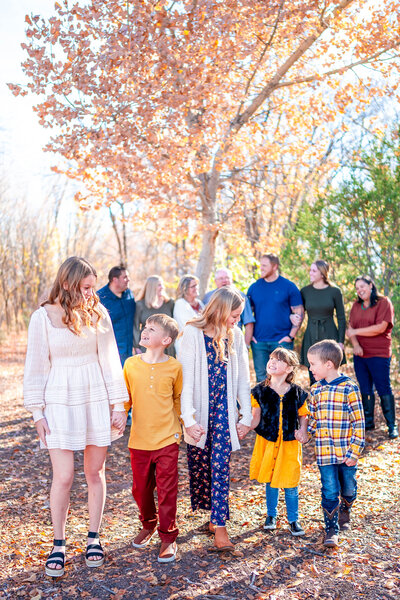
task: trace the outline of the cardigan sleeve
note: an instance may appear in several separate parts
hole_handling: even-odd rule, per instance
[[[173,311],[173,318],[178,322],[179,331],[182,331],[188,320],[192,319],[195,316],[192,308],[188,302],[182,298],[179,298],[175,303]]]
[[[25,363],[23,387],[24,405],[27,410],[31,412],[35,422],[44,417],[43,412],[45,405],[45,390],[51,366],[46,324],[43,309],[39,309],[32,314],[28,330],[28,339],[26,359]]]
[[[186,326],[183,331],[183,335],[180,339],[179,356],[178,358],[182,365],[183,382],[181,396],[181,417],[186,428],[196,424],[195,415],[196,411],[193,404],[194,392],[195,361],[201,359],[196,354],[196,342],[192,326]]]
[[[240,410],[242,418],[239,422],[241,424],[250,427],[252,420],[252,416],[250,394],[250,378],[248,357],[248,353],[242,332],[238,329],[237,336],[238,341],[236,350],[238,354],[238,399],[240,406]]]
[[[129,402],[129,398],[126,387],[117,346],[110,317],[107,311],[103,309],[103,317],[100,322],[100,326],[97,329],[97,347],[98,357],[108,395],[110,405],[113,405],[114,410],[124,411],[124,403]]]

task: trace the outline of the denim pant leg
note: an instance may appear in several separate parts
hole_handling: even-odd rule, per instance
[[[271,352],[269,343],[265,342],[251,342],[251,346],[253,359],[257,382],[265,381],[266,375],[266,365],[269,359],[270,352]]]
[[[348,466],[343,463],[338,466],[338,471],[339,481],[341,493],[342,498],[344,498],[348,504],[352,504],[357,496],[357,481],[356,476],[357,470],[357,466]]]
[[[287,516],[288,522],[292,523],[298,520],[299,516],[298,511],[298,498],[299,500],[298,491],[298,486],[291,488],[284,488],[285,493],[285,497]]]
[[[390,377],[390,366],[391,358],[379,357],[372,357],[365,359],[366,361],[377,392],[380,397],[387,395],[391,395],[392,391]]]
[[[277,509],[279,497],[279,488],[271,488],[270,483],[266,483],[266,497],[267,511],[267,515],[271,517],[277,517]]]
[[[373,394],[373,379],[368,366],[368,359],[358,356],[354,355],[353,359],[354,361],[354,368],[356,377],[359,384],[360,390],[362,395],[366,395]]]
[[[319,466],[321,481],[321,503],[324,513],[324,517],[326,529],[334,528],[337,533],[339,531],[338,520],[338,512],[340,500],[339,465],[335,464],[330,465]]]

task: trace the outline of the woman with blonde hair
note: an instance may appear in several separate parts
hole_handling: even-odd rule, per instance
[[[70,257],[60,267],[48,299],[32,315],[28,332],[28,343],[24,375],[24,404],[33,416],[41,447],[48,449],[53,471],[53,476],[50,494],[50,505],[54,536],[53,550],[46,562],[45,571],[48,576],[57,577],[64,575],[65,549],[65,528],[74,473],[74,451],[84,450],[84,471],[88,487],[89,527],[85,564],[89,567],[101,566],[104,561],[104,553],[98,539],[106,495],[105,466],[107,447],[123,434],[126,418],[124,403],[128,398],[117,347],[110,318],[94,292],[97,276],[93,266],[81,257]]]
[[[180,279],[177,290],[176,299],[174,307],[173,316],[177,323],[181,332],[188,321],[198,316],[204,308],[204,305],[198,297],[199,291],[199,281],[197,277],[187,274]],[[179,352],[180,339],[178,338],[175,343],[176,351]]]
[[[332,339],[338,342],[343,350],[346,326],[346,321],[342,294],[340,289],[332,284],[329,278],[329,264],[323,260],[315,260],[310,267],[310,279],[311,283],[300,290],[305,310],[308,318],[306,330],[303,338],[301,350],[301,364],[305,365],[309,368],[309,363],[307,357],[308,349],[315,343],[327,339]],[[310,383],[313,384],[315,380],[310,370],[309,373]],[[347,361],[343,351],[343,364]],[[335,323],[334,315],[336,315],[337,324]]]
[[[227,535],[226,522],[229,518],[229,467],[231,451],[240,449],[239,441],[248,433],[251,423],[250,386],[247,348],[241,330],[236,326],[244,306],[244,301],[238,290],[228,287],[216,290],[202,314],[187,323],[182,334],[179,357],[183,371],[183,387],[181,397],[181,414],[184,424],[187,447],[192,510],[203,509],[211,511],[210,522],[205,525],[205,531],[215,534],[214,545],[217,550],[231,550],[234,546]]]
[[[134,323],[133,338],[133,345],[137,353],[143,352],[144,348],[139,345],[141,331],[145,325],[147,319],[154,314],[165,314],[170,317],[173,317],[174,301],[169,298],[165,290],[163,279],[160,276],[154,275],[147,278],[145,285],[136,303],[136,307]],[[176,356],[173,343],[166,351],[167,355]]]

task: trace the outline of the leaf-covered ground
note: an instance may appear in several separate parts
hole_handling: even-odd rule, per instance
[[[311,445],[305,448],[300,505],[301,521],[306,531],[305,538],[293,538],[288,531],[284,503],[280,501],[280,516],[277,532],[264,532],[265,504],[262,485],[248,480],[248,468],[254,437],[250,434],[241,451],[233,454],[231,473],[231,518],[229,529],[232,538],[237,544],[235,554],[218,554],[212,551],[210,539],[195,531],[205,520],[205,514],[192,514],[190,509],[184,444],[180,455],[179,538],[179,557],[174,565],[160,565],[157,561],[158,539],[145,550],[134,550],[130,543],[139,526],[136,509],[130,494],[131,478],[127,446],[127,434],[112,447],[107,462],[108,494],[102,532],[102,541],[108,553],[104,568],[86,569],[83,557],[87,529],[86,492],[81,453],[76,455],[76,473],[67,528],[67,561],[65,577],[55,582],[44,575],[44,561],[53,544],[49,510],[50,465],[46,452],[39,451],[31,419],[22,406],[22,378],[25,342],[23,337],[10,343],[4,342],[0,349],[1,473],[0,556],[0,599],[61,600],[79,598],[91,600],[167,599],[203,599],[210,598],[227,600],[286,599],[379,599],[400,597],[400,441],[388,441],[379,410],[377,430],[367,438],[367,449],[360,463],[358,500],[354,508],[352,531],[342,536],[338,550],[325,550],[321,543],[323,538],[319,480]]]

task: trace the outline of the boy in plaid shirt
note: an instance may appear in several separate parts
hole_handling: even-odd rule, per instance
[[[316,456],[321,478],[322,505],[326,531],[324,545],[328,547],[337,546],[339,529],[344,530],[350,528],[350,509],[357,496],[357,483],[356,479],[357,463],[365,444],[365,421],[359,388],[348,376],[339,374],[338,369],[344,355],[339,344],[333,340],[324,340],[311,346],[307,355],[310,365],[310,369],[317,381],[311,388],[308,404],[309,412],[309,424],[308,431],[316,438]]]

